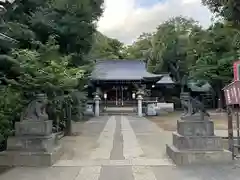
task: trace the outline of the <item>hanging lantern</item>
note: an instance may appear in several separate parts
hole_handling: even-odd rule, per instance
[[[135,99],[136,98],[136,94],[134,93],[132,93],[132,99]]]
[[[107,93],[104,93],[104,99],[107,99]]]

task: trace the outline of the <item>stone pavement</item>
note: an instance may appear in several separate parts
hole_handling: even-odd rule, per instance
[[[172,132],[164,131],[152,122],[144,118],[133,117],[129,116],[112,116],[110,117],[103,117],[95,118],[83,124],[78,122],[76,125],[80,135],[72,137],[64,137],[62,140],[63,147],[65,152],[61,159],[52,167],[44,167],[40,168],[32,167],[22,167],[14,168],[0,175],[0,180],[176,180],[174,179],[183,180],[237,180],[240,176],[240,166],[236,165],[195,166],[177,167],[165,156],[165,144],[172,144]]]

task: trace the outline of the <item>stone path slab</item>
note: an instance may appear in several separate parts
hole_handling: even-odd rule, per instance
[[[135,159],[117,160],[88,160],[84,161],[78,160],[63,160],[58,162],[53,166],[56,167],[76,167],[95,166],[134,166],[132,165],[139,166],[174,166],[170,160],[168,159],[154,159],[138,158],[140,159]]]
[[[95,118],[85,123],[78,123],[74,126],[78,131],[79,136],[65,137],[61,140],[64,147],[64,154],[58,162],[52,167],[35,168],[33,167],[20,167],[14,168],[0,175],[0,180],[176,180],[237,180],[240,176],[240,167],[238,163],[227,165],[177,167],[167,157],[165,152],[166,144],[172,144],[172,132],[165,131],[152,122],[144,118],[128,116],[112,116],[108,117],[103,117]]]
[[[72,168],[66,167],[57,167],[59,168],[51,167],[44,168],[24,167],[17,167],[19,168],[15,168],[5,173],[0,176],[0,180],[75,180],[80,171],[80,167],[70,167]]]
[[[127,166],[103,166],[102,168],[101,175],[99,179],[100,180],[112,179],[113,180],[134,180],[134,177],[133,176],[131,167]]]

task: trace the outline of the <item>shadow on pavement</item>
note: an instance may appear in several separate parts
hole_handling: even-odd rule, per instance
[[[0,166],[0,175],[5,173],[12,169],[11,167],[4,167]]]

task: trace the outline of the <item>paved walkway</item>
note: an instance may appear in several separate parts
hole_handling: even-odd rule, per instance
[[[0,176],[0,180],[176,180],[174,179],[183,180],[237,180],[240,176],[240,167],[236,165],[199,166],[177,167],[165,156],[165,144],[171,144],[172,132],[164,131],[153,123],[144,118],[140,118],[127,116],[112,116],[106,117],[95,118],[83,124],[78,124],[79,136],[63,138],[62,142],[65,153],[59,161],[52,167],[45,168],[23,167],[14,168],[5,173]]]

